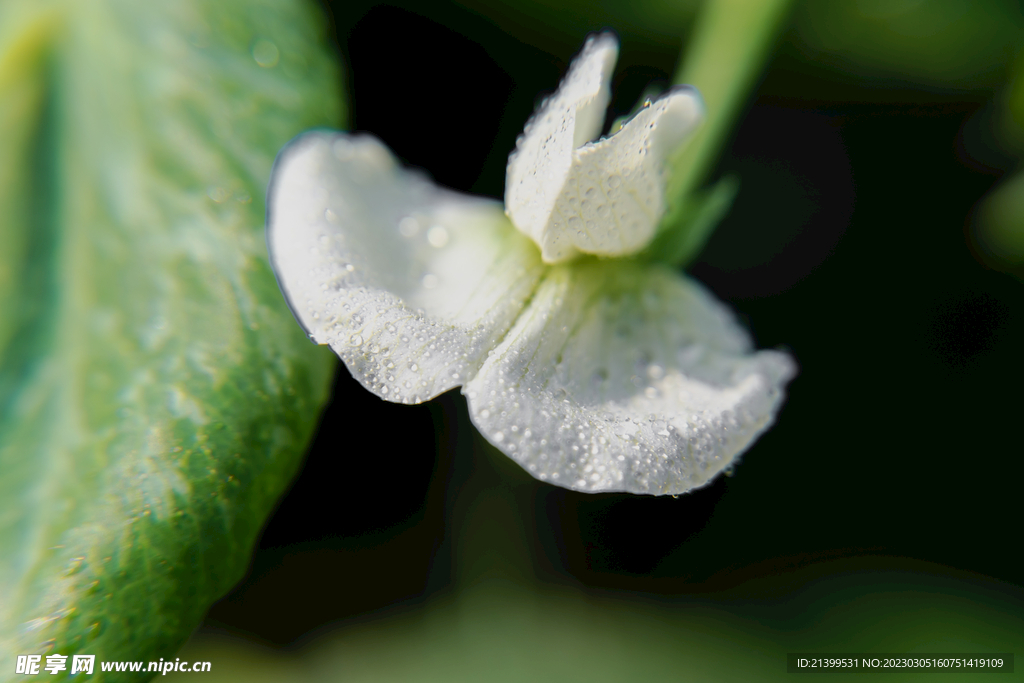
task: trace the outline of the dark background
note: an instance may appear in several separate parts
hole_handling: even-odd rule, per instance
[[[834,558],[883,557],[891,564],[926,560],[936,572],[960,570],[1020,586],[1021,392],[1024,385],[1024,284],[973,259],[964,234],[976,203],[1013,164],[989,139],[984,123],[991,92],[951,93],[849,78],[806,57],[784,36],[713,174],[737,173],[742,182],[736,205],[688,272],[733,306],[762,347],[787,347],[801,365],[777,424],[744,455],[734,474],[679,498],[575,493],[537,482],[482,444],[456,391],[415,408],[385,403],[364,390],[340,367],[333,396],[302,472],[265,528],[247,578],[210,610],[207,625],[238,631],[272,644],[289,644],[333,622],[421,602],[475,576],[474,559],[491,552],[522,580],[656,600],[726,590],[747,580]],[[554,88],[588,31],[606,27],[599,15],[575,33],[522,40],[458,5],[437,2],[427,10],[337,2],[330,6],[335,39],[344,59],[354,129],[374,133],[409,165],[426,169],[439,184],[501,199],[507,155],[539,97]],[[629,111],[646,86],[669,81],[684,41],[658,41],[614,23],[623,43],[609,119]]]

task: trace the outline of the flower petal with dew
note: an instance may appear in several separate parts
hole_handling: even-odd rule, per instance
[[[591,143],[600,133],[610,96],[609,85],[618,49],[614,36],[606,34],[589,39],[555,94],[545,100],[527,124],[508,163],[505,198],[507,212],[514,225],[537,243],[547,264],[570,260],[582,253],[611,257],[636,253],[650,242],[665,209],[664,157],[673,150],[699,125],[704,107],[694,88],[677,86],[653,103],[648,103],[615,134]]]
[[[677,88],[645,108],[616,133],[593,144],[608,101],[607,85],[618,47],[613,36],[591,38],[558,91],[540,106],[509,160],[505,213],[498,202],[448,192],[400,165],[381,143],[372,137],[319,131],[300,136],[279,155],[269,193],[268,239],[275,271],[296,316],[315,342],[331,345],[362,385],[389,401],[417,404],[461,384],[472,419],[487,439],[538,478],[576,490],[676,494],[701,486],[732,463],[772,422],[796,367],[787,354],[755,350],[730,311],[695,282],[663,266],[626,258],[593,258],[634,254],[650,242],[664,209],[663,160],[699,121],[700,101],[693,90]]]
[[[489,352],[501,342],[545,272],[534,245],[510,226],[499,202],[460,195],[434,186],[427,178],[401,168],[385,146],[372,137],[316,132],[302,136],[285,149],[276,165],[269,194],[269,246],[274,268],[294,312],[316,344],[329,344],[364,387],[393,402],[420,403],[462,384],[479,370]]]

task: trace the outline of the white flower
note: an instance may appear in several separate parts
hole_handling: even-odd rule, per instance
[[[539,107],[509,160],[505,213],[497,202],[453,193],[402,167],[379,141],[371,137],[317,131],[300,136],[279,155],[269,193],[268,239],[276,274],[295,314],[315,342],[330,345],[364,387],[390,402],[419,403],[461,385],[474,423],[488,440],[539,479],[577,490],[677,494],[702,485],[731,464],[773,420],[795,366],[787,355],[773,351],[752,352],[750,339],[727,308],[695,282],[666,267],[627,258],[594,258],[634,254],[651,241],[664,209],[663,160],[698,123],[703,109],[693,89],[677,88],[645,108],[615,134],[598,141],[618,47],[614,36],[590,38],[557,92]]]

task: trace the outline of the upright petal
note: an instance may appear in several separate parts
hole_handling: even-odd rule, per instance
[[[584,253],[612,257],[637,253],[650,242],[665,211],[664,159],[697,127],[704,113],[701,98],[693,88],[679,86],[645,107],[618,132],[596,142],[590,142],[598,133],[609,98],[608,86],[617,51],[617,43],[610,34],[590,38],[555,95],[545,101],[528,124],[509,160],[506,183],[506,210],[514,225],[539,245],[545,263],[561,263]]]
[[[556,200],[570,174],[575,150],[600,135],[610,98],[610,80],[618,52],[618,41],[613,34],[602,34],[589,38],[555,93],[544,101],[527,124],[508,162],[505,199],[507,211],[514,225],[542,246]],[[565,246],[552,257],[545,250],[545,260],[563,260],[576,255],[572,248]]]
[[[664,161],[701,122],[704,104],[694,88],[680,86],[644,107],[615,134],[572,152],[573,162],[561,192],[556,199],[541,245],[545,260],[557,262],[564,246],[570,244],[573,251],[609,257],[628,255],[640,251],[652,240],[666,208],[664,197],[666,183]]]
[[[771,424],[783,398],[782,388],[796,371],[789,356],[775,351],[752,352],[747,334],[739,327],[728,310],[697,284],[661,267],[645,268],[634,262],[581,262],[552,268],[526,309],[500,345],[465,388],[473,421],[490,441],[540,479],[581,491],[626,491],[635,493],[678,494],[703,485],[724,469]]]
[[[534,246],[510,226],[499,203],[444,191],[419,174],[402,169],[384,145],[372,137],[316,132],[297,138],[279,156],[269,191],[268,238],[274,270],[296,316],[316,343],[329,344],[363,385],[387,401],[419,403],[461,384],[481,366],[488,351],[499,343],[536,287],[544,267]]]

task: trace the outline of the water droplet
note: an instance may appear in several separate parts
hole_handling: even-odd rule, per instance
[[[399,223],[399,230],[401,235],[408,238],[415,236],[419,231],[420,227],[419,222],[413,216],[405,216]]]
[[[254,41],[251,52],[254,59],[258,65],[264,68],[273,68],[278,64],[280,57],[280,53],[278,48],[272,41],[260,38]]]
[[[430,228],[427,233],[427,239],[431,246],[438,248],[444,247],[449,242],[449,235],[447,230],[443,226],[435,225]]]
[[[499,443],[503,441],[504,440],[504,436],[503,432],[498,431],[500,432],[495,433],[494,437],[495,441],[499,442]]]
[[[227,200],[230,196],[230,192],[225,188],[218,186],[209,186],[207,193],[210,199],[217,203],[221,203]]]
[[[362,345],[364,339],[360,335],[356,334],[351,336],[350,341],[351,345],[357,347]]]
[[[610,175],[607,180],[608,186],[612,188],[618,188],[621,184],[621,177],[617,175]]]

